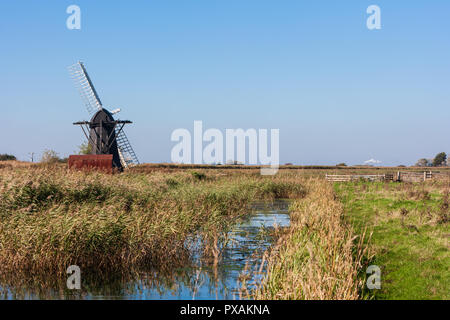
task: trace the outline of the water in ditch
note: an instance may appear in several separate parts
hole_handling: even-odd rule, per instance
[[[228,234],[228,240],[222,249],[216,264],[204,261],[200,254],[193,254],[193,262],[184,268],[176,270],[169,275],[162,276],[157,274],[141,273],[133,276],[133,280],[126,280],[122,278],[110,279],[106,282],[93,279],[87,280],[82,277],[82,290],[50,289],[46,283],[41,289],[39,282],[29,289],[0,286],[0,299],[183,299],[187,300],[194,299],[245,299],[246,297],[242,290],[243,286],[250,290],[263,279],[265,272],[265,266],[263,254],[273,243],[273,232],[275,228],[284,228],[289,226],[288,201],[284,200],[278,200],[270,203],[264,202],[253,203],[251,207],[251,212],[246,219],[237,224]],[[55,283],[53,286],[61,288],[61,283]]]

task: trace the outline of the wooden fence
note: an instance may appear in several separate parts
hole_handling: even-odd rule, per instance
[[[423,172],[397,172],[397,177],[396,181],[407,182],[420,182],[429,180],[433,178],[433,174],[431,171],[425,172],[427,171]]]
[[[333,175],[325,174],[325,180],[333,182],[345,182],[362,180],[371,181],[386,181],[409,182],[421,182],[430,180],[435,179],[450,179],[450,175],[445,173],[427,171],[423,172],[418,172],[411,171],[407,172],[397,172],[396,174],[390,173],[385,174],[381,175]]]
[[[327,181],[338,182],[359,181],[357,180],[379,181],[384,181],[385,179],[385,175],[330,175],[326,174],[326,179]]]

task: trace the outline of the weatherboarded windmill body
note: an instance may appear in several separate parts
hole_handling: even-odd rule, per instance
[[[74,125],[80,125],[88,141],[91,154],[96,156],[70,156],[69,161],[69,167],[80,168],[85,167],[89,167],[93,168],[97,167],[107,169],[108,167],[120,170],[139,164],[138,159],[123,129],[124,126],[133,122],[126,120],[115,120],[113,116],[121,110],[119,109],[109,111],[104,108],[83,63],[79,62],[69,67],[69,71],[79,91],[83,101],[89,113],[92,117],[90,121],[85,121],[75,122]]]

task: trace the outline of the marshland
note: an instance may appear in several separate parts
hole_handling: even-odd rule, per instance
[[[261,176],[257,168],[239,167],[210,168],[199,166],[142,165],[120,174],[69,171],[65,164],[42,165],[9,161],[0,163],[0,290],[4,298],[153,298],[317,299],[448,299],[450,258],[449,253],[449,181],[444,179],[415,183],[375,182],[359,181],[333,184],[324,180],[325,173],[348,172],[376,172],[378,168],[283,168],[274,176]],[[82,271],[82,287],[79,292],[66,289],[67,269],[69,265],[78,265]],[[381,290],[367,290],[368,265],[381,266]]]

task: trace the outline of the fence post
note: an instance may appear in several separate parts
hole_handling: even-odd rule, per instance
[[[397,181],[400,182],[401,182],[401,175],[399,170],[397,173]]]
[[[425,170],[424,175],[424,180],[425,182],[427,177],[427,173]]]

